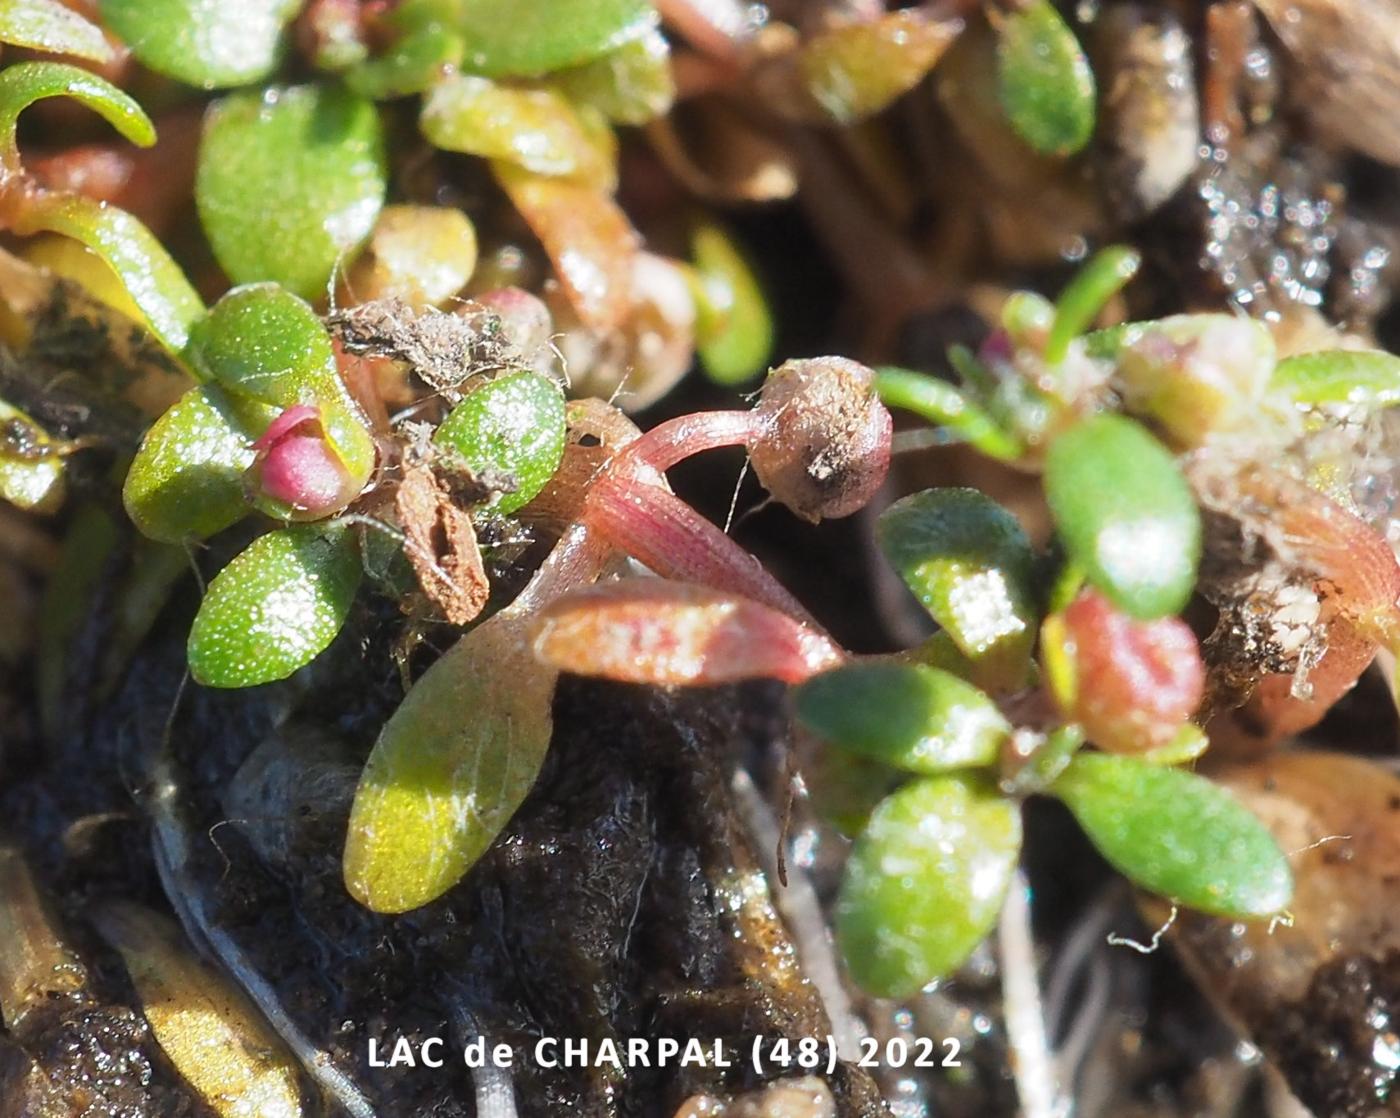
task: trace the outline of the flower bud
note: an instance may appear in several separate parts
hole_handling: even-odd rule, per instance
[[[869,501],[883,481],[889,467],[892,419],[876,394],[874,371],[853,361],[835,357],[788,361],[768,375],[755,414],[761,432],[749,442],[751,461],[760,482],[779,501],[810,522],[851,515]]]
[[[1066,716],[1083,725],[1090,740],[1104,750],[1119,753],[1144,753],[1170,744],[1199,706],[1204,692],[1204,670],[1195,636],[1180,618],[1168,617],[1147,622],[1137,621],[1120,612],[1095,591],[1085,591],[1060,614],[1064,650],[1072,664],[1073,684],[1066,694],[1057,695]]]
[[[247,475],[254,494],[269,499],[272,505],[264,510],[289,519],[310,520],[328,516],[348,504],[359,491],[355,481],[323,431],[319,408],[307,405],[298,405],[285,410],[252,446],[257,456]]]
[[[1224,314],[1177,316],[1143,326],[1130,337],[1119,355],[1118,382],[1129,409],[1156,420],[1180,446],[1197,447],[1218,432],[1246,430],[1258,420],[1260,404],[1275,365],[1275,347],[1269,331],[1258,323]]]

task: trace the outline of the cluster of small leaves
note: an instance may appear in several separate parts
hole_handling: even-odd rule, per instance
[[[838,905],[837,932],[853,976],[874,993],[904,997],[959,966],[993,926],[1016,865],[1021,839],[1018,800],[1033,793],[1063,801],[1106,859],[1137,884],[1189,908],[1240,918],[1276,915],[1292,893],[1288,864],[1262,824],[1211,781],[1175,767],[1200,755],[1209,741],[1192,719],[1203,697],[1204,671],[1194,634],[1178,617],[1195,590],[1202,541],[1201,512],[1175,455],[1205,445],[1280,446],[1295,435],[1298,415],[1321,406],[1372,409],[1394,403],[1400,360],[1379,352],[1323,352],[1278,361],[1266,329],[1225,315],[1195,315],[1082,333],[1137,266],[1132,253],[1113,248],[1088,264],[1055,306],[1030,293],[1010,298],[1000,327],[976,353],[953,352],[961,385],[894,368],[880,372],[884,400],[931,418],[949,438],[1041,474],[1056,541],[1049,555],[1037,555],[1013,515],[976,490],[934,489],[903,499],[882,514],[879,537],[886,555],[940,628],[924,646],[894,659],[857,662],[814,677],[794,692],[798,720],[832,749],[810,778],[819,807],[856,839]],[[1061,721],[1027,728],[1010,725],[995,699],[1041,686]]]

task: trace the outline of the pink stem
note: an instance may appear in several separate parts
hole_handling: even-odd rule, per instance
[[[635,477],[618,477],[610,470],[596,480],[587,497],[582,520],[607,541],[663,577],[705,585],[737,593],[781,611],[822,632],[810,613],[764,569],[759,560],[738,546],[716,526],[661,486]]]
[[[627,444],[612,460],[610,471],[615,477],[634,474],[638,467],[648,467],[662,473],[683,460],[703,451],[730,446],[747,445],[758,432],[758,421],[752,411],[712,411],[685,415],[663,422]]]

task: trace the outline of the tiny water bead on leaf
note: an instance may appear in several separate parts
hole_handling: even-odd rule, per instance
[[[797,717],[810,731],[837,748],[908,772],[930,774],[958,768],[992,765],[1012,728],[994,704],[982,691],[947,672],[921,665],[876,662],[848,665],[817,676],[795,689],[793,699]]]
[[[1113,866],[1141,887],[1198,911],[1242,918],[1271,916],[1283,910],[1292,895],[1292,878],[1286,858],[1262,823],[1226,790],[1193,773],[1149,764],[1136,758],[1087,753],[1077,755],[1048,791],[1067,805],[1092,842]]]
[[[529,370],[502,375],[473,391],[452,410],[433,436],[435,444],[453,450],[476,476],[491,473],[511,478],[514,488],[497,496],[491,508],[503,516],[514,512],[534,498],[553,475],[563,456],[566,437],[565,399],[557,383]]]
[[[156,72],[196,87],[211,89],[248,84],[268,76],[278,64],[284,51],[284,28],[293,19],[300,6],[297,0],[240,0],[235,4],[195,0],[100,0],[104,22],[124,40],[137,59]]]
[[[330,83],[231,94],[213,104],[206,117],[195,188],[200,219],[219,263],[236,284],[272,279],[307,300],[320,297],[343,254],[357,246],[372,230],[387,190],[384,141],[378,112],[370,101]]]
[[[257,538],[211,581],[191,630],[188,645],[189,668],[196,681],[210,687],[241,688],[283,679],[313,660],[338,633],[353,602],[363,571],[352,534],[342,526],[309,525],[276,530]]]
[[[536,76],[588,62],[648,33],[656,26],[657,16],[647,0],[468,0],[460,5],[455,21],[467,41],[466,68],[490,76]]]
[[[1022,527],[1010,513],[976,489],[932,489],[901,499],[880,515],[878,532],[882,551],[930,614],[946,631],[961,652],[1012,688],[1024,683],[1037,630],[1038,612],[1034,590],[1034,553]]]
[[[962,964],[995,924],[1014,872],[1021,845],[1020,806],[1002,797],[992,785],[971,777],[947,776],[916,779],[882,801],[850,854],[838,898],[835,921],[837,939],[851,973],[860,987],[877,996],[904,999]]]
[[[1079,423],[1055,439],[1046,456],[1044,483],[1049,507],[1070,558],[1084,570],[1088,578],[1113,604],[1135,618],[1146,620],[1180,612],[1192,594],[1201,547],[1201,517],[1189,485],[1169,451],[1140,424],[1121,415],[1101,414]]]
[[[1088,142],[1094,130],[1096,88],[1093,74],[1075,36],[1050,0],[1027,0],[1001,19],[998,46],[998,76],[1002,106],[1017,133],[1035,150],[1045,155],[1066,156],[1080,151]]]
[[[1199,706],[1204,695],[1205,671],[1194,634],[1184,622],[1174,616],[1146,622],[1135,620],[1114,609],[1106,599],[1094,591],[1084,591],[1058,616],[1058,625],[1045,624],[1046,641],[1062,635],[1062,646],[1056,651],[1070,660],[1074,682],[1070,694],[1058,696],[1065,716],[1082,724],[1090,740],[1101,748],[1116,753],[1145,753],[1170,746]]]

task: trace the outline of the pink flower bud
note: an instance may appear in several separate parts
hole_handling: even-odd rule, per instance
[[[324,433],[318,408],[308,405],[298,405],[285,410],[252,446],[258,455],[247,475],[254,491],[279,506],[286,506],[292,519],[307,520],[325,517],[344,507],[357,494],[354,480]]]
[[[1077,686],[1071,709],[1064,713],[1082,724],[1090,740],[1101,748],[1116,753],[1141,753],[1168,744],[1201,704],[1204,688],[1204,669],[1195,635],[1180,618],[1170,617],[1147,622],[1137,621],[1116,610],[1102,595],[1087,590],[1065,609],[1062,618],[1076,668]]]

